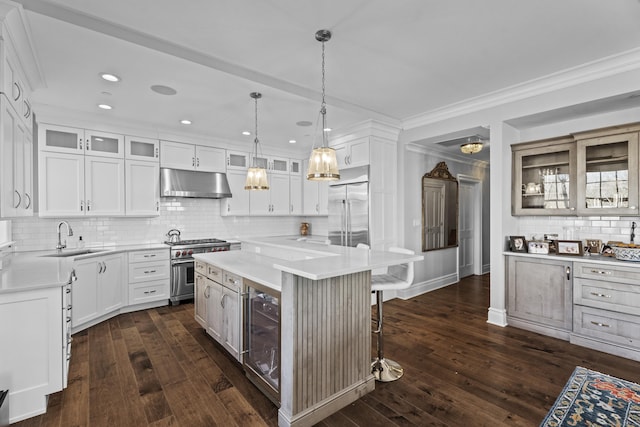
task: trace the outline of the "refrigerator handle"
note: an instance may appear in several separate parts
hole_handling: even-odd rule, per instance
[[[348,246],[352,246],[353,240],[352,232],[351,227],[351,201],[347,199],[346,206],[346,245]]]
[[[346,246],[346,204],[344,198],[342,201],[342,208],[341,213],[342,217],[341,220],[341,246]]]

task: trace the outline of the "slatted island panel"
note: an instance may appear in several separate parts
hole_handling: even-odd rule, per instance
[[[279,426],[301,426],[313,425],[374,389],[374,378],[370,371],[371,354],[370,270],[351,274],[319,280],[313,280],[288,273],[283,273],[281,297],[281,404],[279,415]]]

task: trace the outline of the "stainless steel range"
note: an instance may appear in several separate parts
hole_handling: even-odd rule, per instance
[[[226,251],[230,251],[230,244],[224,240],[214,239],[197,239],[193,240],[184,240],[177,242],[166,241],[165,243],[171,247],[171,267],[170,282],[171,286],[170,301],[172,305],[179,304],[182,300],[192,299],[194,296],[194,261],[193,254]]]

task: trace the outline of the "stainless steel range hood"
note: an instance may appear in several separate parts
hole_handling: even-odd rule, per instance
[[[227,198],[232,197],[226,174],[218,172],[205,172],[162,168],[160,170],[161,183],[160,193],[161,197],[211,198]]]

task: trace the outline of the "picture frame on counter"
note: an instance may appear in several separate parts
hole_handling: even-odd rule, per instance
[[[528,251],[529,253],[540,254],[549,254],[549,242],[539,241],[529,241],[527,247],[528,245]]]
[[[509,245],[510,251],[515,252],[527,252],[527,242],[524,236],[509,236]]]
[[[556,243],[556,251],[558,255],[582,256],[584,254],[583,249],[583,242],[574,240],[558,240]]]

